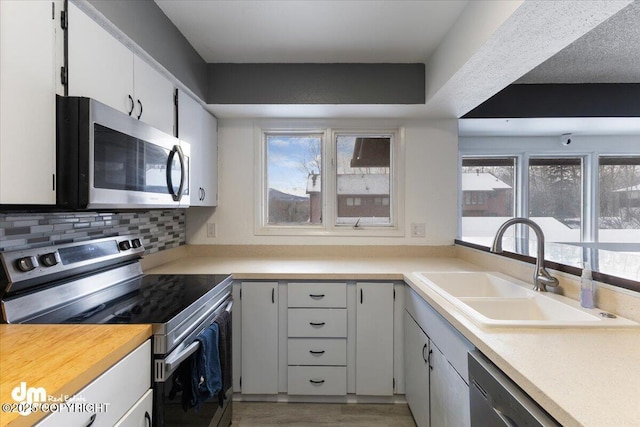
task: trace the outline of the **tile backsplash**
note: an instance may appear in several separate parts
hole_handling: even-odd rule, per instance
[[[45,213],[26,214],[0,213],[0,251],[15,250],[88,240],[117,235],[130,234],[142,236],[147,255],[186,244],[185,210],[154,210],[156,211],[115,213],[95,212]]]

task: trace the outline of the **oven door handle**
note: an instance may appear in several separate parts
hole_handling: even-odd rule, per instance
[[[165,366],[162,368],[156,366],[156,381],[163,381],[171,375],[178,367],[181,363],[198,350],[200,346],[199,341],[194,341],[183,350],[176,354],[170,354],[163,360],[156,360],[156,364],[160,363]],[[233,300],[230,300],[224,310],[230,313],[233,305]],[[163,372],[159,372],[160,369]]]
[[[184,350],[175,356],[171,355],[164,360],[165,372],[166,377],[170,376],[180,364],[190,356],[197,351],[200,346],[199,341],[194,341]]]

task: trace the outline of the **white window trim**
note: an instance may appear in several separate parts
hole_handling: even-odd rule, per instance
[[[313,127],[288,128],[284,127],[266,127],[254,126],[255,152],[255,214],[254,235],[289,236],[334,236],[357,237],[403,237],[405,233],[404,210],[405,203],[404,182],[404,159],[405,155],[404,128],[344,128],[334,129],[330,127],[323,128]],[[322,202],[323,222],[318,225],[271,225],[266,223],[267,204],[266,199],[268,183],[266,177],[267,170],[266,141],[264,137],[269,134],[322,134]],[[368,135],[392,135],[390,198],[391,225],[369,226],[336,225],[337,209],[336,180],[337,167],[335,157],[336,137],[340,134],[357,134]]]

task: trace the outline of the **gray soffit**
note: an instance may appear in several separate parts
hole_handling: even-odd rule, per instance
[[[538,66],[515,82],[525,84],[558,83],[640,83],[640,1],[636,1],[631,4]]]
[[[325,64],[208,64],[208,104],[425,104],[425,64]]]

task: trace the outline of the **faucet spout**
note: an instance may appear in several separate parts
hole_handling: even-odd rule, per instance
[[[496,233],[492,246],[490,250],[494,253],[502,253],[502,239],[504,234],[509,227],[515,224],[524,224],[530,227],[535,232],[537,239],[537,254],[536,265],[533,277],[533,290],[543,292],[547,291],[546,286],[557,287],[559,283],[557,278],[551,276],[544,266],[544,259],[545,255],[544,250],[544,235],[542,229],[533,221],[527,218],[516,217],[508,220],[500,226]]]

